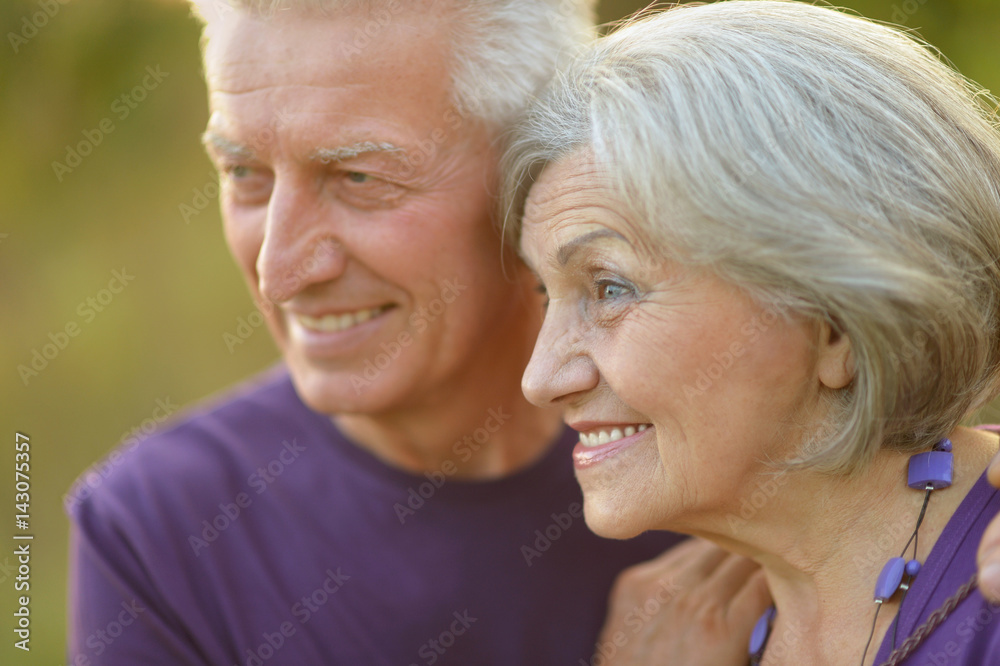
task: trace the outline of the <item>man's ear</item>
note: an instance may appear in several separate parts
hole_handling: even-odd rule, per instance
[[[829,322],[821,322],[819,330],[818,369],[818,376],[821,383],[826,387],[832,389],[840,389],[846,387],[854,380],[855,368],[853,351],[850,339],[846,334],[833,327]]]

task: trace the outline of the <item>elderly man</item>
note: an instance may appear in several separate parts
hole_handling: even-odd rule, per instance
[[[226,238],[284,358],[285,363],[125,453],[116,475],[69,510],[74,524],[69,655],[71,664],[509,664],[532,665],[613,663],[644,651],[647,635],[677,638],[671,656],[700,651],[705,663],[726,663],[705,649],[703,637],[724,636],[739,625],[734,656],[764,604],[761,581],[746,584],[750,566],[702,545],[685,546],[622,582],[605,633],[595,647],[611,584],[619,570],[663,552],[676,538],[644,537],[626,543],[597,539],[585,526],[569,453],[578,437],[560,427],[559,414],[532,408],[518,386],[541,320],[535,284],[515,256],[504,252],[492,218],[498,136],[564,55],[592,31],[588,2],[520,0],[429,2],[331,0],[203,2],[198,7],[205,24],[204,57],[211,112],[205,144],[223,179],[222,204]],[[691,627],[649,633],[652,624],[688,615],[700,600],[735,596],[737,613],[719,601]]]

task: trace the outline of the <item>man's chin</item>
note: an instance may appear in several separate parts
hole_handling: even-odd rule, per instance
[[[317,412],[329,415],[369,413],[377,413],[390,407],[391,397],[386,395],[384,377],[366,378],[363,374],[349,371],[326,371],[313,368],[297,368],[293,365],[289,367],[292,380],[300,399],[311,409]]]

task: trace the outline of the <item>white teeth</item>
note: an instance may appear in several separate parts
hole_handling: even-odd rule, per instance
[[[299,323],[305,328],[322,332],[335,332],[344,330],[365,322],[371,319],[384,311],[386,307],[380,307],[337,315],[328,315],[318,318],[300,314],[295,316]]]
[[[585,433],[580,433],[580,442],[586,447],[592,447],[607,444],[631,436],[648,428],[648,424],[643,424],[638,426],[626,426],[623,430],[619,428],[613,428],[610,432],[601,430],[603,431],[594,432],[589,434]]]

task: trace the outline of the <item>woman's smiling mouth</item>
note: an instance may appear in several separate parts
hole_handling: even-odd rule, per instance
[[[584,468],[611,457],[641,440],[647,430],[653,429],[650,423],[620,424],[612,424],[576,423],[569,426],[579,431],[580,435],[579,441],[573,452],[574,463],[577,468]]]

